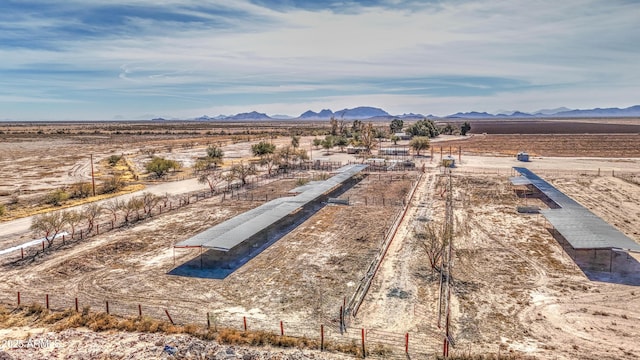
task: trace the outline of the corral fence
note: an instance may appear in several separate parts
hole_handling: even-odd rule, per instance
[[[52,312],[75,311],[79,313],[106,313],[122,319],[150,318],[175,325],[195,325],[202,329],[213,329],[217,331],[224,329],[231,329],[243,331],[257,331],[294,338],[315,340],[319,349],[343,349],[342,351],[361,357],[389,359],[402,359],[411,358],[430,359],[435,358],[439,351],[441,335],[415,332],[392,332],[381,329],[368,329],[360,328],[340,329],[339,323],[334,319],[325,318],[320,321],[289,321],[285,319],[267,319],[220,312],[204,309],[194,309],[191,304],[181,304],[167,300],[160,304],[148,305],[144,303],[137,303],[114,299],[106,299],[91,295],[59,293],[53,291],[45,293],[28,290],[0,294],[0,303],[9,308],[25,306],[37,307]]]
[[[576,177],[585,176],[591,177],[606,176],[610,176],[637,183],[640,182],[640,173],[598,168],[600,169],[536,169],[532,171],[541,176],[552,177],[572,176]],[[456,167],[452,169],[453,173],[482,174],[504,176],[518,176],[518,172],[511,168]],[[526,168],[526,162],[520,165]]]
[[[159,196],[155,198],[154,203],[133,209],[126,210],[120,209],[115,211],[103,210],[100,221],[95,221],[90,224],[86,222],[82,225],[78,225],[73,229],[66,227],[66,233],[56,237],[50,241],[43,239],[39,242],[28,242],[31,245],[15,246],[15,251],[2,255],[4,263],[16,263],[45,252],[55,250],[72,243],[85,240],[112,230],[129,226],[149,218],[173,211],[196,202],[214,197],[219,197],[221,202],[233,200],[268,201],[285,195],[277,194],[266,194],[262,196],[254,196],[249,191],[272,182],[283,179],[296,179],[296,173],[275,173],[250,177],[245,184],[236,181],[216,187],[212,190],[201,190],[170,196]],[[142,200],[144,195],[137,197]]]
[[[192,304],[178,302],[169,299],[155,300],[150,304],[133,302],[129,300],[103,298],[98,295],[82,292],[75,294],[64,291],[56,292],[51,289],[48,293],[27,289],[18,289],[13,293],[0,293],[0,302],[12,306],[38,304],[51,311],[75,310],[80,312],[87,306],[91,311],[104,312],[123,318],[134,318],[144,316],[178,325],[195,324],[200,326],[263,331],[278,335],[284,335],[301,338],[316,339],[322,344],[329,343],[344,349],[361,349],[367,357],[382,358],[434,358],[438,351],[442,335],[435,332],[428,334],[421,332],[394,333],[381,329],[348,328],[349,316],[344,316],[349,308],[348,314],[355,314],[363,300],[378,268],[406,212],[421,179],[421,175],[413,179],[410,192],[391,205],[402,205],[387,230],[377,253],[348,306],[343,306],[342,322],[338,313],[331,317],[309,321],[256,318],[223,312],[218,312],[214,309],[194,309]],[[289,172],[251,177],[244,186],[236,183],[227,184],[212,191],[198,191],[161,199],[157,205],[146,211],[131,212],[126,222],[122,213],[114,220],[97,222],[88,230],[86,226],[55,240],[53,249],[74,241],[81,241],[113,229],[128,226],[138,221],[165,213],[204,199],[219,196],[221,201],[252,199],[249,190],[275,180],[300,178],[299,174]],[[5,255],[9,262],[18,265],[27,258],[49,250],[43,241],[41,250],[40,245],[20,249],[13,253]],[[408,179],[406,174],[377,174],[369,172],[368,176],[378,176],[379,180],[399,181]],[[340,168],[342,164],[336,163],[326,167],[320,167],[321,171]],[[252,198],[261,201],[270,200],[266,198]],[[370,204],[377,204],[374,199]],[[389,203],[382,199],[383,204]]]
[[[351,318],[356,316],[360,306],[362,304],[380,265],[383,260],[394,237],[410,205],[418,185],[422,178],[422,174],[416,178],[411,187],[411,189],[402,200],[403,206],[396,214],[391,225],[386,232],[375,256],[358,285],[358,286],[349,300],[340,311],[339,318],[341,328],[344,329],[348,328]]]

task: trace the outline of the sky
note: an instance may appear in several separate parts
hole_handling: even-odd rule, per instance
[[[0,120],[97,120],[165,118],[189,118],[254,111],[297,116],[307,110],[339,109],[367,106],[379,107],[392,114],[417,113],[442,116],[461,111],[534,111],[565,106],[570,108],[625,107],[640,104],[640,2],[633,0],[420,0],[307,1],[297,0],[1,0],[0,5]]]

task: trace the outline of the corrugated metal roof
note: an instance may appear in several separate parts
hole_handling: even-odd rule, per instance
[[[511,177],[510,180],[513,186],[521,186],[528,185],[532,184],[530,180],[523,176],[517,176],[515,177]]]
[[[351,164],[338,169],[336,175],[324,181],[308,185],[303,192],[296,196],[286,197],[275,199],[210,228],[194,236],[175,245],[175,247],[201,247],[223,251],[228,251],[282,219],[323,195],[330,192],[350,178],[366,168],[367,164]]]
[[[555,209],[547,209],[540,211],[551,224],[571,245],[575,249],[616,248],[635,251],[640,251],[640,245],[587,209],[526,168],[514,167],[516,171],[526,178],[537,188],[561,208]]]

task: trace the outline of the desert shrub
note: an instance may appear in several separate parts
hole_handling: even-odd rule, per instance
[[[93,331],[104,331],[118,328],[118,320],[112,316],[108,314],[104,313],[99,313],[94,315],[90,321],[88,321],[87,326]]]
[[[69,194],[71,198],[82,199],[80,198],[85,198],[89,197],[92,193],[93,188],[91,183],[87,182],[79,182],[72,185],[69,190]]]
[[[25,315],[28,316],[36,315],[38,316],[47,312],[47,310],[41,305],[37,303],[32,303],[32,304],[26,307]]]
[[[361,345],[357,344],[355,340],[350,341],[352,342],[346,343],[334,343],[330,342],[324,345],[326,349],[354,355],[361,356]]]
[[[50,324],[56,323],[61,320],[64,319],[68,319],[73,315],[75,314],[75,310],[68,309],[62,312],[50,312],[43,320],[45,323]]]
[[[118,155],[112,155],[108,157],[107,160],[110,166],[115,166],[121,160],[122,156]]]
[[[117,192],[125,186],[125,183],[123,179],[118,175],[114,175],[103,182],[101,192],[105,194]]]
[[[305,178],[298,178],[296,181],[296,186],[302,186],[307,184],[308,182],[309,184],[309,179]]]
[[[174,160],[170,160],[159,157],[153,157],[151,161],[147,163],[145,167],[148,172],[153,174],[159,178],[161,178],[171,170],[176,170],[180,168],[180,164]]]
[[[45,203],[56,206],[58,206],[63,202],[69,199],[70,195],[65,191],[61,189],[57,189],[44,196],[46,197],[44,198]]]
[[[1,216],[5,215],[6,211],[6,206],[4,204],[0,204],[0,216]]]

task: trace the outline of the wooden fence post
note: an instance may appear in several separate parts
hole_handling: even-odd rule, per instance
[[[24,248],[21,247],[21,259],[24,259]]]
[[[138,306],[139,317],[142,317],[142,313],[141,306],[139,303]]]
[[[108,301],[105,301],[106,305],[106,313],[109,314],[109,305]]]
[[[46,294],[46,309],[49,309],[49,296],[50,295]]]
[[[405,338],[405,354],[408,354],[409,340],[409,333],[406,333]]]
[[[365,332],[364,328],[361,329],[362,347],[362,353],[364,359],[366,356],[365,338]]]
[[[164,310],[166,314],[172,325],[174,325],[174,323],[168,311],[169,310],[164,309],[166,310]]]
[[[207,329],[210,329],[210,316],[208,311],[207,314]]]
[[[78,299],[76,296],[75,301],[75,311],[78,312],[79,310],[78,303]]]
[[[324,349],[324,327],[325,326],[321,325],[321,343],[320,350],[323,351]]]
[[[247,330],[247,325],[246,316],[243,316],[244,331],[246,332]]]
[[[281,320],[280,323],[281,336],[284,336],[284,332],[283,323]]]
[[[18,290],[17,295],[17,305],[20,306],[21,302],[20,292]]]

